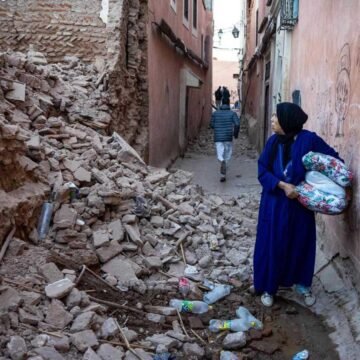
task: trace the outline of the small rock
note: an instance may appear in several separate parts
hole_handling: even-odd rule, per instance
[[[117,240],[113,240],[107,245],[109,246],[103,246],[97,249],[96,252],[99,258],[100,262],[105,263],[113,258],[123,251],[123,246],[119,244]]]
[[[73,319],[73,315],[65,310],[63,303],[61,301],[54,299],[51,303],[48,309],[45,321],[47,323],[58,329],[62,329],[70,323]]]
[[[99,231],[95,231],[93,234],[94,247],[97,248],[103,246],[108,243],[109,243],[109,235],[107,231],[105,230],[97,230]]]
[[[204,256],[200,259],[198,263],[201,268],[207,268],[211,262],[212,260],[212,256],[210,255],[206,255]]]
[[[75,286],[73,282],[66,278],[64,278],[46,286],[45,288],[45,292],[48,297],[51,298],[59,299],[69,294],[74,287]]]
[[[243,332],[237,332],[235,333],[231,333],[229,334],[224,338],[223,345],[225,349],[230,349],[228,350],[240,348],[246,345],[246,334]]]
[[[118,327],[114,318],[109,318],[103,322],[101,329],[101,334],[102,338],[107,339],[107,338],[115,336],[119,331]]]
[[[83,168],[84,167],[80,167],[74,172],[74,176],[78,181],[83,182],[89,183],[91,180],[91,173]]]
[[[75,332],[79,332],[90,328],[92,323],[93,318],[95,314],[94,312],[90,311],[89,312],[85,312],[76,317],[71,327],[70,332],[74,333]]]
[[[45,347],[43,347],[32,350],[44,360],[65,360],[53,347],[47,346]]]
[[[109,224],[108,225],[109,230],[111,230],[112,236],[112,240],[121,242],[124,238],[124,229],[122,224],[120,220],[115,220],[117,221],[114,221]]]
[[[124,353],[121,348],[116,348],[108,344],[102,344],[98,350],[97,353],[100,357],[103,360],[118,360],[123,358],[124,354]]]
[[[81,301],[81,293],[77,288],[73,288],[69,294],[66,299],[66,304],[68,308],[72,308],[79,305]]]
[[[29,313],[22,309],[19,309],[19,318],[20,322],[26,324],[33,325],[37,326],[38,324],[42,319],[41,319],[37,316]]]
[[[163,264],[162,263],[161,258],[156,256],[149,256],[144,259],[144,261],[145,265],[150,269],[156,269],[161,268]]]
[[[91,330],[86,330],[71,335],[71,341],[74,346],[81,352],[84,352],[90,347],[98,346],[98,342],[96,337],[93,331]]]
[[[165,317],[165,316],[159,314],[147,313],[146,317],[147,319],[148,320],[155,323],[161,323],[161,324],[165,323],[166,318]]]
[[[135,353],[143,360],[152,360],[154,357],[150,354],[146,352],[142,349],[134,349]],[[128,351],[127,351],[125,355],[125,360],[138,360],[138,356],[137,358],[132,352]]]
[[[18,336],[12,336],[9,341],[7,345],[7,348],[9,352],[10,356],[12,360],[24,360],[27,352],[27,347],[25,341],[22,337]]]
[[[188,356],[188,357],[195,356],[199,358],[202,358],[205,354],[205,350],[197,344],[195,343],[185,343],[183,347],[184,354]]]
[[[82,360],[102,360],[95,352],[95,351],[90,348],[88,348],[84,355]]]

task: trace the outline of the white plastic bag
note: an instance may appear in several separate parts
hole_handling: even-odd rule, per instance
[[[325,175],[317,171],[310,171],[306,173],[306,177],[305,178],[306,182],[322,192],[336,196],[340,198],[345,198],[346,194],[344,188],[337,184]]]

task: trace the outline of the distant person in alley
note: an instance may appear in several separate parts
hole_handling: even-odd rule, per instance
[[[233,146],[233,137],[237,139],[240,127],[240,122],[239,118],[235,112],[230,109],[230,104],[229,99],[226,101],[223,100],[223,105],[221,105],[219,110],[215,111],[212,115],[211,126],[214,130],[214,141],[216,147],[217,157],[220,162],[220,181],[222,182],[226,181],[226,174],[227,166],[231,158]]]
[[[224,86],[222,90],[222,104],[226,104],[229,103],[230,105],[230,98],[231,96],[229,91],[227,87]]]
[[[258,161],[258,178],[263,188],[259,211],[257,234],[254,256],[254,286],[257,293],[262,294],[261,299],[264,306],[272,306],[274,298],[279,286],[288,287],[294,286],[294,290],[301,295],[306,306],[312,306],[316,300],[311,291],[312,280],[314,272],[315,260],[316,239],[315,218],[314,213],[303,206],[296,199],[298,195],[295,186],[304,181],[306,171],[302,162],[302,157],[310,151],[317,152],[339,158],[338,153],[328,145],[314,132],[303,130],[303,126],[309,117],[298,105],[291,103],[280,103],[272,117],[272,129],[275,134],[270,137]]]
[[[223,94],[222,93],[222,89],[220,85],[217,90],[215,92],[215,98],[216,108],[219,109],[222,103],[222,98]]]

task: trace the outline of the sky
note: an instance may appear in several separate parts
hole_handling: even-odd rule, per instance
[[[239,48],[241,45],[240,38],[235,39],[231,33],[234,25],[240,30],[240,22],[242,10],[241,7],[242,0],[214,0],[214,42],[213,57],[214,57],[220,60],[234,61],[238,61],[238,50],[228,50],[228,49]],[[222,29],[224,33],[220,42],[219,40],[218,33],[219,29]],[[222,50],[216,49],[216,47],[227,48],[226,50]]]

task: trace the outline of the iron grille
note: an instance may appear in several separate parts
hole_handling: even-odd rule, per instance
[[[280,25],[280,29],[288,30],[292,30],[297,22],[298,22],[298,16],[299,0],[281,0],[281,10]]]

